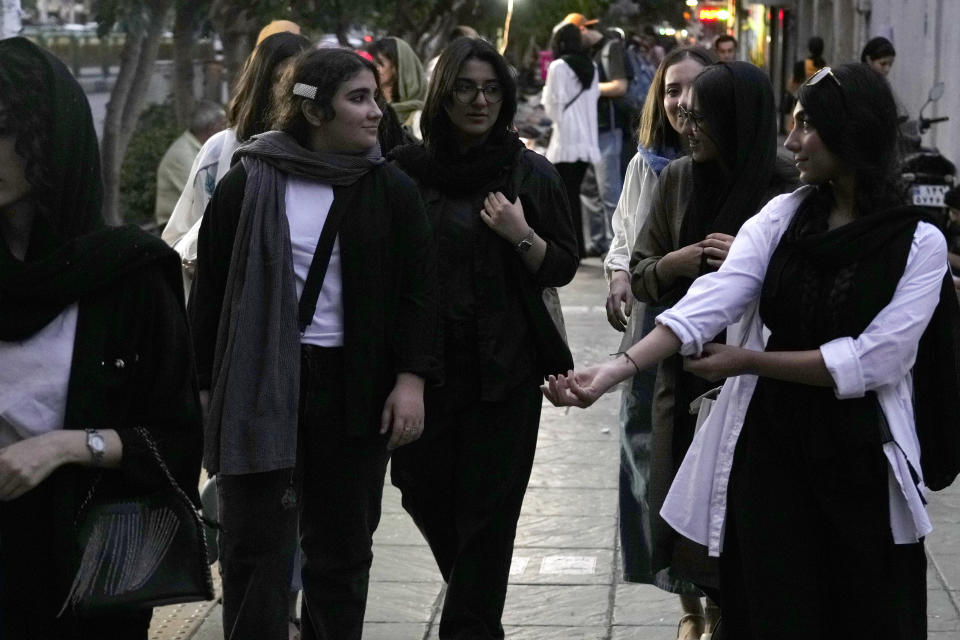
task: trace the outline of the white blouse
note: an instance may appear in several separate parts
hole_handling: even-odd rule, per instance
[[[819,347],[835,385],[835,396],[841,399],[861,397],[868,391],[874,390],[895,441],[882,445],[889,464],[890,525],[896,544],[914,543],[933,530],[920,493],[927,489],[913,484],[907,461],[921,474],[919,446],[914,426],[911,372],[920,338],[938,303],[942,280],[947,268],[946,243],[939,229],[922,222],[917,226],[905,268],[890,303],[882,309],[858,338],[840,337]],[[657,322],[671,329],[682,342],[682,355],[699,355],[705,343],[739,319],[739,327],[728,332],[728,342],[761,352],[765,342],[758,310],[759,297],[769,259],[809,188],[805,186],[791,194],[778,196],[742,226],[720,270],[697,279],[681,301],[657,318]],[[718,556],[722,550],[728,485],[733,455],[758,377],[750,374],[728,379],[702,428],[697,432],[661,510],[662,517],[682,535],[708,547],[710,555]]]
[[[16,342],[0,341],[0,447],[5,447],[16,442],[63,428],[79,306],[74,302],[42,329],[25,340]]]
[[[543,91],[542,103],[546,114],[553,121],[552,133],[545,156],[552,164],[582,161],[593,163],[600,161],[600,154],[598,142],[597,101],[599,97],[599,75],[595,65],[591,86],[581,92],[581,84],[572,68],[562,58],[550,62]]]

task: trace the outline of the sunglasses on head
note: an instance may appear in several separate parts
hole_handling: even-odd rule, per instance
[[[842,87],[840,82],[829,66],[827,66],[820,69],[809,78],[804,84],[807,86],[814,86],[826,77],[831,77],[838,87]]]

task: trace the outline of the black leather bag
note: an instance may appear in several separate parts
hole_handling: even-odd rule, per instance
[[[78,511],[76,537],[81,556],[78,570],[60,614],[71,608],[81,615],[100,615],[170,604],[213,599],[213,583],[207,560],[206,540],[200,515],[192,502],[173,477],[146,430],[138,427],[136,432],[143,438],[170,485],[150,494],[129,499],[93,500],[97,483],[92,488]]]

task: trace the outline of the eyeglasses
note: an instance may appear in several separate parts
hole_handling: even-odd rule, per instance
[[[678,105],[678,117],[683,122],[689,121],[695,130],[701,130],[706,117],[695,111],[686,109],[683,105]]]
[[[839,80],[832,71],[831,67],[827,66],[820,69],[809,78],[804,84],[807,86],[814,86],[826,77],[831,77],[838,87],[842,87],[842,86]]]
[[[503,89],[500,84],[491,82],[481,87],[474,84],[468,81],[457,81],[453,90],[453,94],[456,100],[461,104],[468,105],[474,102],[481,91],[487,103],[493,104],[501,102],[503,98]]]

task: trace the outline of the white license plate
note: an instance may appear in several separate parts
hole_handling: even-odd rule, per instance
[[[951,189],[950,185],[916,185],[911,188],[912,201],[913,205],[931,207],[944,207],[944,195]]]

